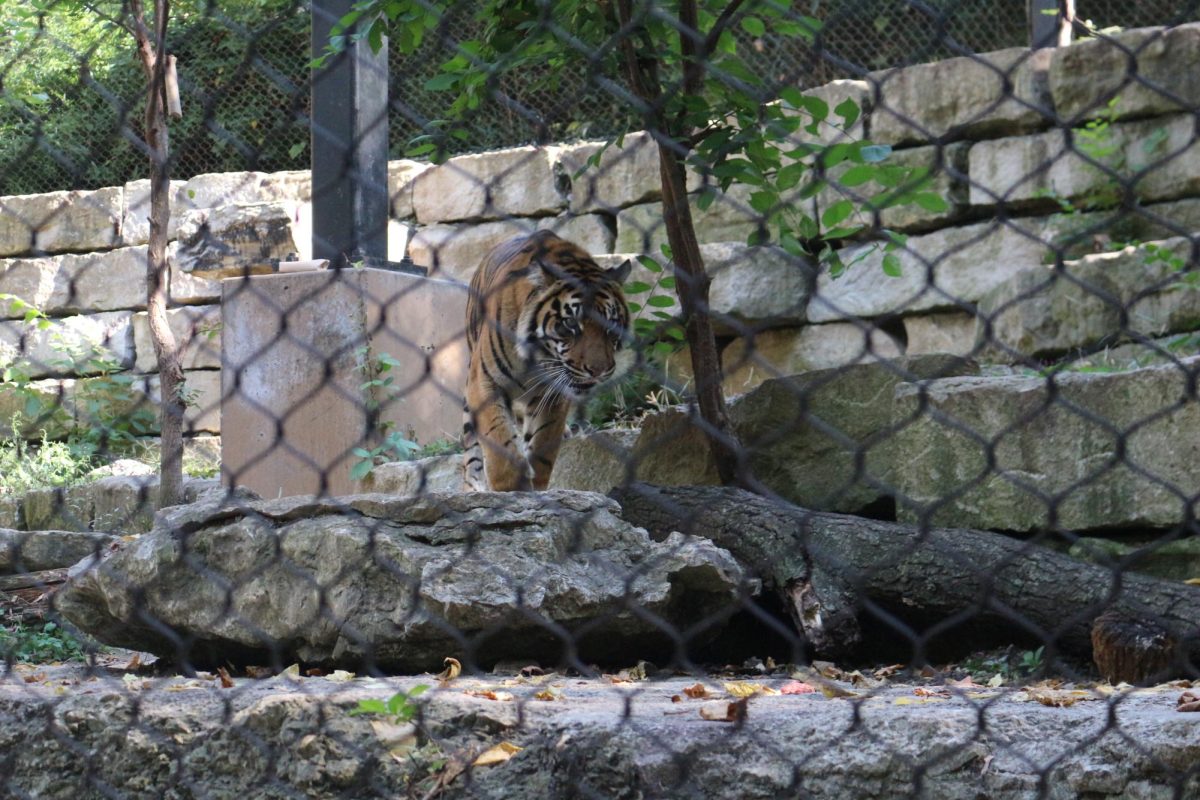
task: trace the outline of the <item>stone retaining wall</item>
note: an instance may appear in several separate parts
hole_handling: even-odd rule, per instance
[[[929,211],[916,206],[885,210],[882,222],[909,235],[900,277],[885,277],[873,252],[838,279],[775,251],[743,245],[760,222],[745,191],[737,186],[696,217],[713,280],[729,393],[741,393],[772,376],[903,355],[950,353],[1009,363],[1086,353],[1141,336],[1166,336],[1200,327],[1200,302],[1181,286],[1177,268],[1145,248],[1109,253],[1113,242],[1166,240],[1187,263],[1190,234],[1200,228],[1200,153],[1193,127],[1197,88],[1184,66],[1200,45],[1200,23],[1169,29],[1137,30],[1056,50],[1012,50],[873,74],[863,81],[838,81],[812,91],[831,106],[850,96],[866,111],[849,134],[894,146],[894,162],[928,167],[947,208]],[[437,275],[465,282],[489,248],[518,232],[553,229],[597,254],[657,254],[666,237],[661,220],[656,144],[646,134],[633,134],[605,150],[599,143],[519,148],[454,158],[439,166],[399,160],[388,168],[393,204],[390,257],[408,255]],[[59,365],[64,345],[100,344],[114,368],[138,376],[135,385],[153,402],[155,365],[144,318],[147,181],[120,187],[0,199],[0,293],[13,294],[55,318],[54,333],[29,331],[19,308],[0,308],[0,353],[29,359],[32,390],[69,401],[97,369]],[[311,183],[307,172],[247,173],[203,175],[174,183],[172,324],[184,343],[188,386],[196,391],[191,431],[219,432],[220,282],[224,275],[272,269],[275,261],[310,251]],[[1099,168],[1079,154],[1078,129],[1105,114],[1108,141],[1123,158],[1122,174]],[[1126,174],[1132,179],[1126,210],[1062,211]],[[808,203],[817,215],[849,190],[833,182]],[[820,130],[826,141],[847,135],[826,125]],[[1131,53],[1137,63],[1137,80],[1125,78]],[[1065,260],[1061,269],[1049,268],[1057,253]]]

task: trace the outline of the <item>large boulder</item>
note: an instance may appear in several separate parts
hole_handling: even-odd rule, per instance
[[[661,544],[620,518],[616,503],[594,493],[538,493],[427,495],[413,499],[367,494],[327,501],[304,497],[228,506],[216,501],[162,511],[152,532],[116,551],[97,567],[80,565],[54,605],[73,624],[105,643],[187,659],[192,664],[233,662],[273,663],[297,660],[320,665],[361,665],[410,670],[439,668],[447,655],[482,664],[512,657],[550,662],[619,660],[634,652],[650,658],[672,653],[676,640],[665,631],[688,630],[706,620],[701,630],[715,632],[718,619],[734,611],[745,576],[729,554],[710,543],[673,534]]]
[[[1200,298],[1187,267],[1193,245],[1188,238],[1178,237],[1158,242],[1149,242],[1115,251],[1086,256],[1063,264],[1062,272],[1040,266],[1021,271],[986,294],[979,303],[977,346],[994,345],[992,355],[1009,360],[1024,356],[1049,356],[1132,338],[1155,337],[1168,333],[1190,331],[1200,327]]]
[[[1194,433],[1200,426],[1200,405],[1186,400],[1200,358],[1111,374],[1073,373],[1053,376],[962,377],[896,387],[895,416],[905,467],[894,474],[904,499],[897,512],[902,520],[949,526],[1025,531],[1053,528],[1082,530],[1172,527],[1192,518],[1196,487],[1200,485],[1200,443]]]
[[[781,497],[810,509],[845,512],[861,511],[891,496],[895,461],[902,457],[892,420],[893,392],[899,383],[978,374],[978,366],[969,360],[943,354],[922,357],[889,359],[767,380],[729,404],[729,418],[755,480]],[[552,480],[555,486],[605,492],[633,480],[666,486],[718,484],[719,479],[703,427],[694,414],[676,407],[645,417],[637,434],[600,433],[565,441]]]
[[[70,567],[86,557],[99,554],[116,538],[106,533],[92,533],[72,531],[20,531],[0,528],[0,574],[15,572],[33,572]]]

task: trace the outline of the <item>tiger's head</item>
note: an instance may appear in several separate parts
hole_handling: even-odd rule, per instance
[[[591,259],[563,264],[540,260],[531,265],[535,283],[539,288],[526,306],[519,325],[518,351],[529,367],[534,381],[553,387],[556,392],[575,402],[580,401],[602,384],[620,377],[633,366],[635,355],[630,346],[630,321],[628,308],[621,286],[631,271],[631,262],[626,261],[616,268],[604,270]]]

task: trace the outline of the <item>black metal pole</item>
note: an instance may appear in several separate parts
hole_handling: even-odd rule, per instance
[[[348,36],[345,52],[331,58],[311,76],[311,139],[313,218],[313,258],[328,258],[336,268],[358,260],[370,265],[386,264],[389,203],[387,184],[388,130],[388,75],[386,39],[379,53],[374,53],[365,38],[355,41]],[[311,49],[314,59],[325,53],[334,24],[350,11],[354,0],[312,0]]]

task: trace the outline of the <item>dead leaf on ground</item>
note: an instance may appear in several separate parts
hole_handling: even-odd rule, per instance
[[[919,672],[919,674],[922,678],[931,679],[937,677],[940,673],[936,669],[929,665],[924,665]]]
[[[356,677],[355,673],[348,671],[338,669],[325,676],[326,680],[337,682],[347,682],[352,680]]]
[[[1200,712],[1200,692],[1192,691],[1186,691],[1182,693],[1177,702],[1177,711],[1184,712]]]
[[[554,701],[563,699],[563,694],[549,687],[548,687],[532,695],[534,699],[542,701]]]
[[[24,682],[28,683],[32,683],[44,681],[46,679],[46,675],[44,672],[40,672],[29,675],[23,677]]]
[[[873,673],[874,677],[878,680],[883,680],[892,677],[904,670],[905,665],[901,664],[892,664],[875,670]]]
[[[997,673],[988,681],[987,686],[990,688],[997,688],[1003,686],[1005,680],[1002,673]]]
[[[220,680],[220,684],[222,688],[233,688],[234,683],[228,671],[223,667],[217,667],[217,673]]]
[[[512,758],[517,753],[523,749],[509,742],[501,742],[491,747],[484,751],[472,762],[472,766],[489,766],[503,763]]]
[[[810,684],[798,681],[791,681],[780,688],[780,694],[785,695],[795,695],[815,693],[819,690]]]
[[[1192,578],[1184,581],[1185,584],[1195,586],[1200,586],[1200,578]]]
[[[683,693],[688,697],[694,699],[699,699],[709,697],[711,693],[709,691],[707,687],[700,683],[697,683],[683,689]]]
[[[733,722],[744,721],[747,715],[749,696],[735,701],[714,701],[705,703],[699,707],[699,714],[702,719],[710,721]]]
[[[732,681],[723,683],[723,687],[726,693],[738,698],[747,698],[756,694],[769,695],[778,695],[779,691],[759,683],[744,681]]]
[[[324,677],[325,673],[324,669],[318,667],[308,668],[304,673],[306,677]]]
[[[452,657],[445,657],[444,662],[446,668],[435,677],[444,688],[461,674],[462,667],[460,662],[456,659]]]
[[[964,678],[959,680],[950,680],[946,681],[946,686],[950,688],[967,689],[981,689],[986,687],[974,681],[973,676],[969,675]]]
[[[126,671],[136,671],[141,665],[141,658],[140,653],[135,652],[128,662],[123,668]]]
[[[951,696],[949,690],[942,687],[917,687],[913,689],[913,694],[919,697],[935,697],[948,698]]]
[[[831,682],[823,682],[820,686],[820,690],[824,696],[831,699],[838,698],[845,698],[858,697],[857,693],[851,691]]]
[[[1024,690],[1029,699],[1049,707],[1069,707],[1082,700],[1098,699],[1087,692],[1081,691],[1065,691],[1030,687]]]
[[[845,680],[845,673],[832,662],[816,660],[811,663],[811,667],[824,677],[836,680]]]
[[[500,701],[510,701],[514,699],[512,693],[504,691],[484,690],[464,690],[464,694],[485,699]]]
[[[246,666],[244,670],[247,677],[254,679],[261,679],[270,678],[273,674],[270,668],[258,666]]]
[[[993,760],[994,756],[993,754],[988,754],[982,758],[982,764],[980,772],[981,777],[987,773]]]
[[[946,702],[948,698],[944,697],[915,697],[901,696],[894,699],[892,704],[901,706],[908,705],[912,705],[932,703],[939,703]]]

